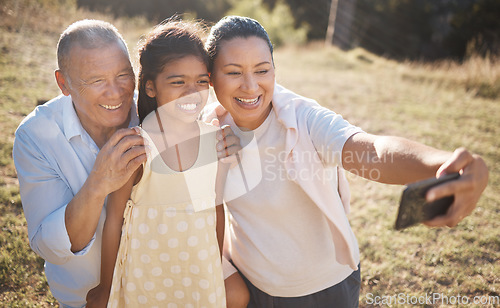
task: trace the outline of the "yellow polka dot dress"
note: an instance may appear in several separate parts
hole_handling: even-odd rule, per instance
[[[124,222],[108,307],[175,307],[179,308],[198,307],[226,307],[222,270],[216,234],[215,191],[215,181],[217,169],[217,156],[215,148],[215,135],[212,127],[199,122],[201,134],[198,157],[194,165],[186,171],[177,172],[169,168],[163,161],[151,139],[145,131],[140,132],[148,140],[151,148],[141,180],[134,188],[124,214]]]

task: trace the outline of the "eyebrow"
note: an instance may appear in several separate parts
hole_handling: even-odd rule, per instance
[[[184,75],[170,75],[172,76],[168,76],[167,79],[180,78],[182,78],[186,76]],[[206,74],[201,74],[197,76],[199,77],[209,77],[208,73]]]
[[[104,73],[100,73],[102,74],[88,76],[88,77],[84,79],[80,79],[86,82],[93,81],[91,80],[101,79],[106,77],[106,74]],[[125,68],[119,71],[118,71],[117,75],[119,75],[125,73],[131,73],[133,74],[134,72],[132,68]]]
[[[234,63],[230,63],[225,65],[224,66],[224,67],[231,66],[242,67],[242,65]],[[268,61],[264,61],[262,62],[257,64],[253,67],[257,67],[265,64],[272,64]]]

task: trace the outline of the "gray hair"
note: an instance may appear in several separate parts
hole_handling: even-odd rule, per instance
[[[82,48],[91,49],[103,47],[115,42],[122,46],[126,55],[130,58],[127,46],[122,36],[114,26],[108,22],[97,20],[83,19],[72,24],[61,34],[57,48],[57,57],[59,69],[66,75],[70,65],[69,58],[70,51],[74,45],[79,44]]]

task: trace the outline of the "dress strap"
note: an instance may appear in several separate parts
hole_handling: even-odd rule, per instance
[[[123,221],[121,238],[116,260],[114,270],[112,281],[112,287],[110,292],[110,296],[109,303],[113,302],[114,298],[120,296],[116,292],[122,288],[122,279],[124,272],[124,268],[127,256],[128,247],[128,243],[130,239],[129,232],[129,228],[130,222],[132,218],[132,213],[134,204],[132,200],[128,200],[124,212],[124,221]]]
[[[124,217],[122,229],[122,234],[119,252],[119,266],[122,267],[125,261],[127,254],[127,243],[129,240],[129,228],[132,217],[133,206],[134,204],[132,200],[128,200],[125,209],[123,217]]]
[[[157,108],[155,111],[156,116],[159,126],[162,137],[165,147],[166,148],[168,148],[167,141],[165,136],[164,131],[160,117]],[[179,166],[179,171],[182,172],[183,170],[181,163],[180,155],[178,145],[176,144],[175,146],[177,158]]]

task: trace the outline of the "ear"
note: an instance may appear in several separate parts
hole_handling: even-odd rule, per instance
[[[64,75],[60,70],[56,70],[55,73],[55,75],[56,81],[62,93],[66,96],[70,95],[69,89],[70,90],[68,81],[67,80],[64,76]]]
[[[151,98],[152,98],[156,97],[156,92],[154,84],[152,80],[147,80],[145,86],[146,94]]]

